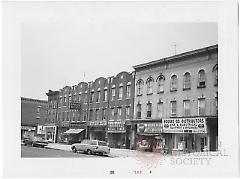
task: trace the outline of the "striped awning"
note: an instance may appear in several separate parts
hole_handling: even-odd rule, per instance
[[[80,133],[86,129],[70,129],[65,132],[63,133],[66,134],[76,134]]]

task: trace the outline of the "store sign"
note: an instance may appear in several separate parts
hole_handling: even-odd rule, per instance
[[[106,126],[107,124],[107,122],[105,121],[90,121],[89,124],[91,126]]]
[[[162,133],[162,124],[159,122],[150,122],[146,123],[143,123],[137,124],[137,132],[140,133]]]
[[[79,110],[81,109],[81,104],[79,103],[74,102],[70,103],[70,109],[74,109]]]
[[[125,132],[126,131],[125,126],[125,122],[123,121],[112,121],[108,122],[108,132]]]
[[[166,133],[207,133],[206,124],[206,119],[204,118],[174,118],[170,119],[163,119],[163,132]]]
[[[29,130],[27,131],[35,130],[35,127],[27,126],[21,126],[21,129],[24,130]]]

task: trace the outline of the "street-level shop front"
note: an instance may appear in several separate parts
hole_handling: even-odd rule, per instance
[[[64,134],[66,138],[66,143],[70,144],[77,143],[78,143],[85,139],[86,135],[86,123],[80,122],[71,122],[69,126],[69,129],[68,130],[64,132]]]
[[[97,140],[106,141],[106,134],[107,136],[106,130],[107,122],[102,120],[103,121],[89,121],[88,124],[88,129],[87,127],[88,134],[88,138],[91,140]]]
[[[165,134],[165,138],[166,144],[168,147],[168,152],[174,154],[190,152],[194,152],[207,151],[209,150],[210,142],[209,128],[207,127],[206,118],[202,117],[191,117],[187,118],[176,118],[162,119],[163,125],[163,133]]]
[[[123,121],[109,121],[108,123],[107,130],[108,142],[110,147],[115,148],[126,148],[126,131],[125,122]]]
[[[21,139],[25,138],[29,138],[34,136],[36,132],[36,126],[23,126],[22,124],[21,129]]]
[[[49,141],[47,142],[55,143],[57,139],[57,126],[55,125],[45,125],[44,127],[43,125],[43,130],[45,134],[45,140]]]

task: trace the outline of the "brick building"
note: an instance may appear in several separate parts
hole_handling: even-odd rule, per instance
[[[45,122],[47,118],[47,101],[43,100],[33,99],[29,98],[21,97],[21,138],[33,136],[38,134],[42,134],[42,128],[38,126],[41,126],[46,123]]]
[[[136,147],[146,141],[150,146],[151,150],[161,150],[163,148],[169,152],[190,151],[217,150],[218,130],[218,119],[217,115],[218,105],[218,89],[217,85],[218,77],[218,46],[212,46],[184,53],[147,63],[134,66],[136,74],[135,79],[136,90],[135,91],[134,111],[135,111],[133,123],[134,129],[132,138]]]

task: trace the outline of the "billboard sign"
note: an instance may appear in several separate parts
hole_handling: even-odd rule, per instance
[[[171,118],[169,119],[162,119],[163,125],[163,132],[166,133],[207,133],[206,123],[206,119],[204,118]]]

